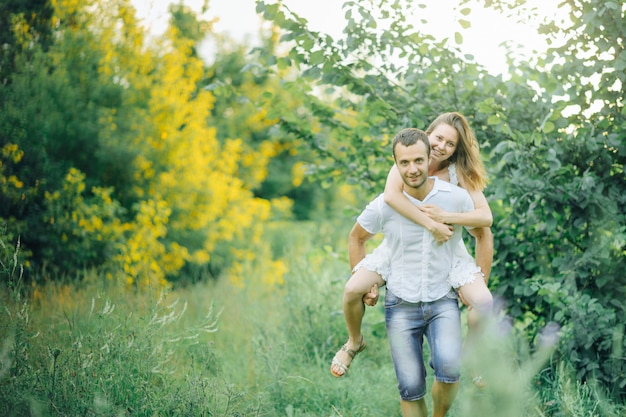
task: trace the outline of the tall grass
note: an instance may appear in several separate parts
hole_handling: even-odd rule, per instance
[[[347,226],[300,224],[277,226],[267,239],[275,255],[283,257],[290,267],[283,286],[264,285],[251,265],[244,288],[232,285],[227,278],[169,291],[154,290],[137,293],[116,285],[102,277],[97,271],[85,271],[82,281],[70,285],[54,284],[24,288],[16,253],[20,247],[3,244],[0,325],[0,416],[355,416],[399,416],[398,393],[384,329],[384,313],[380,305],[367,310],[363,326],[368,348],[355,359],[347,377],[336,379],[328,372],[331,358],[347,337],[341,311],[342,287],[349,274],[346,252]],[[624,416],[624,407],[606,400],[597,388],[577,382],[563,365],[551,371],[545,364],[550,348],[531,352],[514,329],[495,326],[485,335],[480,353],[474,355],[488,384],[484,390],[477,390],[465,376],[450,416],[525,416]]]

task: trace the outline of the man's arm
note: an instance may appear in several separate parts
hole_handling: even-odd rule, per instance
[[[365,243],[374,235],[366,231],[359,223],[355,223],[349,235],[349,242],[348,247],[350,267],[351,270],[366,256],[366,248]],[[370,290],[363,297],[363,302],[370,306],[375,306],[379,297],[378,287],[375,283]]]
[[[366,247],[365,243],[374,235],[370,233],[362,227],[359,223],[355,223],[349,235],[348,244],[348,251],[350,266],[351,271],[365,256],[366,254]]]

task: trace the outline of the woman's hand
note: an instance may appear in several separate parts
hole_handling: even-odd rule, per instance
[[[424,206],[419,206],[420,210],[429,216],[433,220],[438,223],[448,224],[447,220],[448,213],[439,207],[435,205],[422,205]]]
[[[441,223],[442,222],[435,221],[433,227],[428,230],[433,236],[433,237],[437,243],[444,243],[448,241],[452,237],[454,230],[453,226]]]
[[[370,289],[369,292],[364,295],[362,300],[366,305],[370,306],[374,306],[377,304],[379,297],[378,285],[374,284]]]

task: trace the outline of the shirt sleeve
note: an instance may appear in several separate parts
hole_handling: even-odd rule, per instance
[[[370,202],[359,216],[358,215],[357,221],[366,231],[372,234],[376,234],[382,231],[382,218],[381,205],[384,201],[381,193],[375,200]]]

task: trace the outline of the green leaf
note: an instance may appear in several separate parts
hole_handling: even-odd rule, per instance
[[[455,42],[459,45],[461,45],[463,42],[463,37],[461,33],[459,32],[455,32]]]
[[[461,26],[465,29],[467,29],[471,27],[471,22],[468,20],[463,19],[459,19],[459,22]]]
[[[309,64],[312,65],[318,65],[323,63],[325,59],[325,56],[324,51],[319,50],[321,51],[316,51],[310,54],[309,60]]]
[[[490,125],[497,125],[501,123],[501,121],[500,117],[496,114],[489,116],[487,122]]]
[[[547,134],[552,132],[553,130],[554,132],[555,127],[554,123],[550,121],[548,121],[544,124],[543,128],[543,132]]]
[[[291,59],[288,57],[280,57],[279,59],[278,57],[277,64],[278,68],[282,70],[287,68],[291,66]]]
[[[615,65],[615,69],[619,71],[623,71],[626,67],[626,51],[621,51],[621,52],[618,57],[614,64]]]
[[[275,17],[276,13],[278,10],[279,4],[275,3],[277,4],[264,5],[265,7],[265,16],[266,18],[271,19]]]
[[[556,159],[551,159],[553,160],[548,160],[548,163],[551,171],[557,171],[559,170],[561,166],[561,162],[560,161]]]
[[[304,71],[302,75],[306,78],[312,80],[316,80],[320,78],[321,74],[321,69],[318,67],[313,67]]]

